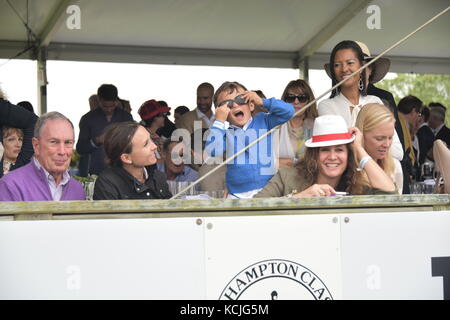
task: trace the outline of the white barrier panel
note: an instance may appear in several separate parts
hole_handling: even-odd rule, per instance
[[[341,298],[340,237],[338,218],[336,215],[315,215],[301,216],[290,216],[230,217],[206,219],[206,249],[207,295],[208,299],[236,300],[241,299],[259,299],[263,300],[276,299],[316,299],[321,300]]]
[[[247,299],[433,299],[450,298],[450,212],[441,212],[350,214],[239,216],[203,218],[172,218],[97,220],[33,221],[0,221],[0,299],[222,299],[226,300]]]
[[[403,213],[381,213],[348,215],[349,219],[348,223],[342,222],[342,231],[343,291],[343,299],[444,299],[444,289],[445,285],[450,296],[450,212],[436,211],[433,212]]]
[[[37,221],[0,222],[0,299],[205,299],[205,276],[203,238],[203,227],[196,224],[196,218],[178,218],[174,219],[145,219],[97,220]]]

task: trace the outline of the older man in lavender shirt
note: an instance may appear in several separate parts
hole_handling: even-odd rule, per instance
[[[74,128],[70,120],[63,115],[57,112],[50,112],[41,116],[36,123],[33,141],[32,141],[35,154],[29,164],[13,171],[3,177],[0,181],[0,201],[38,201],[85,200],[85,196],[83,188],[80,183],[71,178],[68,170],[74,144]]]

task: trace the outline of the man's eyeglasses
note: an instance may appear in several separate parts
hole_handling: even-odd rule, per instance
[[[287,94],[285,98],[285,101],[289,103],[293,103],[295,101],[296,97],[300,103],[305,103],[309,100],[309,96],[306,94],[297,95],[291,94]]]
[[[239,95],[232,99],[225,100],[221,102],[216,106],[219,107],[220,107],[226,104],[228,108],[232,109],[233,108],[233,104],[235,103],[239,105],[245,105],[246,103],[245,98],[244,100],[243,95]]]

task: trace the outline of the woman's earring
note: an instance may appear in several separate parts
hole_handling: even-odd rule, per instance
[[[364,84],[362,78],[362,76],[360,76],[359,83],[359,91],[360,91],[362,92],[364,88]]]

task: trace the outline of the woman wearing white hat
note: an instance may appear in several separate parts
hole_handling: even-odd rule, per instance
[[[396,194],[395,184],[367,153],[362,146],[362,133],[356,128],[348,129],[344,119],[335,115],[325,115],[315,119],[312,138],[305,142],[306,150],[304,156],[294,168],[280,168],[277,173],[269,182],[255,197],[275,197],[284,196],[303,197],[332,196],[343,192],[354,195],[363,194]],[[367,176],[367,180],[362,179],[362,174],[359,170],[363,170]]]
[[[333,49],[330,56],[330,62],[324,66],[332,81],[333,86],[344,79],[348,78],[341,86],[333,90],[330,98],[319,102],[318,109],[319,116],[327,114],[333,114],[342,116],[349,127],[353,127],[360,109],[365,105],[371,103],[383,104],[379,97],[367,95],[367,83],[366,70],[349,78],[351,74],[365,64],[366,59],[371,58],[366,45],[362,43],[349,40],[345,40],[337,44]],[[395,134],[391,152],[393,157],[401,161],[403,158],[403,148],[396,132]],[[374,72],[371,75],[371,79],[378,80],[384,76],[384,72],[388,70],[389,66],[384,59],[380,59]]]

